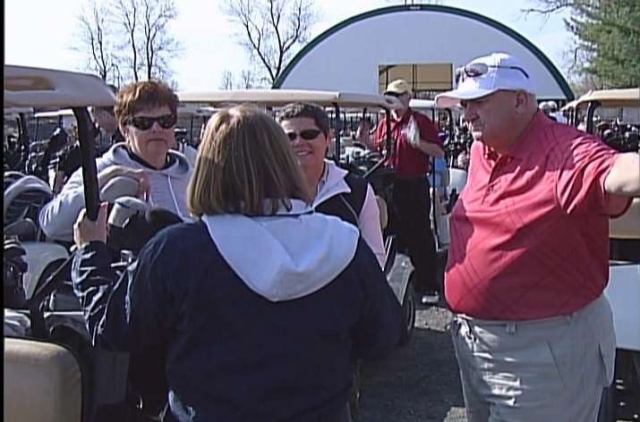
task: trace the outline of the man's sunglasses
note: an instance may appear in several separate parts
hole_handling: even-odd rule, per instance
[[[177,114],[168,114],[156,117],[152,117],[142,116],[132,117],[127,120],[127,124],[129,124],[137,128],[137,129],[145,131],[151,129],[154,123],[156,122],[164,129],[169,129],[175,126],[177,122]]]
[[[521,72],[529,80],[529,75],[522,67],[514,66],[488,65],[484,63],[470,63],[463,67],[456,69],[456,83],[462,82],[467,78],[473,78],[481,76],[487,74],[491,68],[508,69],[515,70]]]
[[[307,141],[316,139],[323,131],[316,129],[306,129],[299,133],[293,132],[287,132],[287,136],[291,142],[297,141],[298,137],[302,139]]]

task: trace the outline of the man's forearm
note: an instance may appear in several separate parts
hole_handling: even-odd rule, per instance
[[[640,197],[640,155],[637,153],[625,153],[619,155],[605,180],[604,186],[607,193],[617,195]]]
[[[419,140],[421,141],[415,146],[424,153],[428,155],[436,158],[440,158],[444,157],[444,150],[437,144],[429,142],[423,140]]]

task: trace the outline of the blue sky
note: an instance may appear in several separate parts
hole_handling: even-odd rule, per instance
[[[174,35],[183,45],[182,56],[173,64],[180,90],[205,90],[218,89],[223,71],[228,70],[238,73],[248,66],[247,56],[244,50],[236,44],[234,37],[237,30],[220,11],[221,0],[175,0],[179,14],[172,26]],[[83,62],[78,53],[72,50],[77,29],[77,16],[86,0],[5,0],[5,63],[73,70],[84,70]],[[496,20],[518,31],[538,47],[563,71],[567,66],[563,54],[571,43],[571,35],[565,30],[561,14],[546,19],[536,15],[525,15],[521,10],[535,5],[535,0],[443,0],[441,4],[470,10]],[[313,29],[314,36],[339,22],[352,16],[373,9],[403,2],[388,0],[315,0],[322,16],[319,23]],[[464,34],[451,34],[460,37],[460,42],[464,43]]]

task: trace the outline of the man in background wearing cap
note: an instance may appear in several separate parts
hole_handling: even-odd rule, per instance
[[[437,107],[448,107],[460,104],[474,136],[467,184],[454,208],[450,221],[451,239],[445,283],[446,300],[454,313],[452,329],[469,422],[506,421],[596,421],[602,389],[612,382],[615,351],[615,338],[611,308],[603,293],[608,280],[608,219],[625,213],[633,196],[640,196],[640,160],[637,153],[619,154],[595,137],[549,119],[538,109],[531,74],[516,58],[502,52],[474,60],[459,71],[462,80],[457,89],[436,97]]]
[[[394,205],[399,214],[400,224],[400,236],[408,250],[411,261],[415,269],[415,290],[423,303],[434,304],[439,302],[439,284],[437,274],[437,258],[435,242],[430,221],[430,199],[428,175],[430,167],[430,156],[439,158],[444,156],[443,146],[433,122],[425,115],[414,111],[409,108],[412,92],[410,85],[405,80],[395,80],[388,85],[385,95],[396,96],[402,105],[402,109],[392,111],[391,132],[394,148],[389,163],[395,170],[395,178],[393,190]],[[377,126],[374,145],[384,150],[386,137],[386,117]]]

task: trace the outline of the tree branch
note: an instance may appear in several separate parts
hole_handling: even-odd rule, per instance
[[[239,44],[243,46],[251,56],[255,56],[262,65],[264,72],[268,75],[268,79],[272,84],[279,77],[293,48],[301,44],[313,25],[315,17],[312,11],[314,4],[314,0],[263,0],[250,2],[246,0],[225,0],[224,13],[232,19],[241,29]]]

